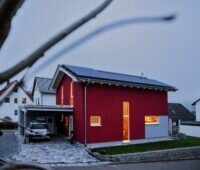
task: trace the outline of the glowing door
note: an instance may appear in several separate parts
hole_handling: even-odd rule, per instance
[[[129,102],[125,101],[123,103],[123,140],[124,142],[128,142],[130,139],[130,130],[129,115]]]

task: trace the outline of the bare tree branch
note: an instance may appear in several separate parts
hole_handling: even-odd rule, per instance
[[[99,27],[100,28],[95,29],[92,31],[83,36],[74,42],[73,42],[65,48],[58,52],[54,55],[49,58],[47,59],[49,60],[43,61],[35,70],[34,66],[29,69],[25,74],[25,76],[21,79],[22,81],[22,83],[32,75],[43,69],[51,63],[60,58],[65,54],[65,55],[73,50],[77,48],[86,42],[97,36],[101,35],[106,32],[111,31],[114,29],[120,28],[122,27],[129,26],[135,24],[140,24],[153,23],[168,22],[173,21],[176,17],[175,13],[171,15],[168,15],[151,17],[147,17],[129,18],[116,21],[110,23]]]
[[[30,55],[25,59],[19,62],[10,68],[0,73],[0,84],[4,83],[6,81],[11,78],[15,75],[23,70],[24,68],[32,66],[37,60],[43,56],[45,52],[58,42],[66,37],[74,31],[86,23],[90,20],[95,17],[105,9],[112,1],[113,0],[105,0],[101,5],[79,20],[65,29],[61,32],[45,43]]]
[[[16,13],[20,6],[23,4],[24,0],[0,0],[0,49],[1,47],[2,46],[10,31],[11,26],[11,22],[13,17]]]

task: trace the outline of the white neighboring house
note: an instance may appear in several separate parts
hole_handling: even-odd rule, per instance
[[[180,130],[181,132],[186,134],[190,136],[200,137],[200,99],[196,100],[196,101],[192,103],[192,106],[194,106],[195,110],[196,115],[195,113],[196,120],[194,121],[186,122],[182,122],[180,128]]]
[[[200,122],[200,98],[191,104],[193,105],[191,106],[194,106],[195,110],[196,120],[196,122]]]
[[[23,105],[32,104],[32,100],[30,94],[28,94],[22,86],[18,86],[18,87],[14,89],[14,90],[10,95],[6,97],[4,101],[0,106],[0,118],[10,117],[13,122],[18,122],[18,118],[19,112],[18,110],[20,105]],[[13,82],[9,83],[7,83],[7,84],[4,88],[0,90],[0,95],[10,86]]]
[[[33,87],[32,93],[35,106],[36,105],[42,105],[55,106],[56,104],[56,94],[55,90],[53,90],[49,89],[50,84],[52,79],[51,78],[35,77]]]

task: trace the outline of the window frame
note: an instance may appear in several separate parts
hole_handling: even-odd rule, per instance
[[[101,127],[102,125],[101,116],[99,116],[93,115],[95,116],[90,116],[90,126],[93,127]],[[98,116],[98,121],[99,119],[98,123],[92,123],[92,118],[93,118],[96,117],[97,118]]]
[[[14,115],[17,116],[18,114],[18,110],[14,110]]]
[[[160,124],[160,120],[159,116],[151,115],[145,115],[144,119],[145,125],[159,125]],[[146,122],[146,117],[156,117],[157,121],[158,122]]]
[[[6,103],[10,103],[10,97],[6,97],[4,101]]]
[[[16,103],[18,103],[18,98],[14,98],[14,103],[18,104]]]
[[[26,104],[27,102],[27,98],[23,97],[21,101],[22,104]]]

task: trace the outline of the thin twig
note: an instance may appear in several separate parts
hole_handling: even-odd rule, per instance
[[[83,36],[74,42],[73,42],[65,48],[58,52],[54,55],[49,58],[47,59],[49,60],[43,61],[35,70],[34,66],[29,69],[25,74],[24,78],[22,78],[22,83],[33,74],[34,74],[43,69],[51,63],[60,58],[64,56],[62,55],[65,54],[65,56],[70,52],[95,37],[102,34],[112,30],[115,29],[123,27],[128,26],[135,24],[140,24],[153,23],[168,22],[174,20],[176,17],[175,13],[171,15],[157,16],[153,17],[129,18],[116,21],[110,23],[99,27],[100,28],[95,29],[92,31]]]
[[[39,59],[44,56],[44,53],[54,45],[63,39],[83,25],[93,18],[94,18],[106,8],[112,1],[113,0],[105,0],[102,4],[85,16],[76,22],[65,29],[49,40],[41,46],[35,51],[33,53],[23,60],[19,62],[10,68],[0,73],[0,84],[4,83],[6,81],[14,76],[20,72],[24,69],[31,66]]]

